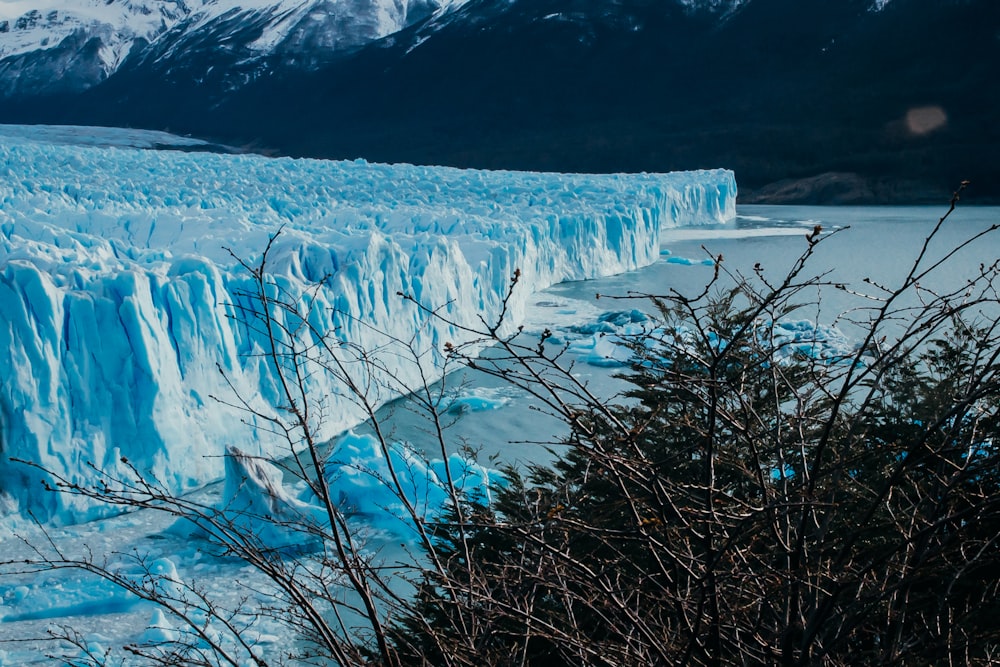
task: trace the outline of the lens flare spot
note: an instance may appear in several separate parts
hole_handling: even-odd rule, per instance
[[[905,123],[907,128],[910,133],[918,136],[927,134],[945,126],[948,120],[946,112],[939,106],[934,105],[930,106],[914,107],[907,111],[905,118]]]

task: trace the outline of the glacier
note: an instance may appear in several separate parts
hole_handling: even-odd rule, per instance
[[[468,342],[470,329],[503,317],[508,328],[521,322],[533,293],[559,282],[611,275],[651,264],[659,258],[659,230],[676,226],[720,223],[735,216],[736,183],[732,171],[598,175],[524,173],[149,150],[111,146],[81,146],[35,140],[29,131],[0,127],[0,485],[2,525],[14,526],[27,514],[54,525],[103,517],[109,510],[79,497],[43,492],[53,473],[78,485],[91,483],[98,469],[116,469],[122,459],[178,494],[224,477],[224,453],[232,446],[250,455],[281,456],[288,449],[235,404],[241,400],[263,415],[279,411],[283,400],[261,352],[267,342],[239,319],[253,281],[240,260],[253,265],[276,234],[266,267],[270,280],[308,309],[311,325],[350,346],[381,353],[393,376],[372,379],[381,403],[438,372],[443,344]],[[319,373],[308,378],[308,392],[323,404],[319,435],[327,439],[356,425],[365,416],[336,377]],[[514,272],[521,272],[518,287],[505,302]]]

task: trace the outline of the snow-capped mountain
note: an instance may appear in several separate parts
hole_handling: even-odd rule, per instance
[[[20,1],[12,3],[0,1],[0,58],[56,48],[65,39],[77,33],[82,33],[100,38],[108,51],[101,54],[104,61],[112,68],[118,64],[136,38],[153,39],[159,33],[191,13],[191,8],[179,0],[143,3],[123,1],[83,0],[73,3],[40,0],[36,3]]]
[[[462,4],[466,0],[78,0],[72,3],[65,0],[17,0],[12,3],[0,2],[0,96],[82,91],[107,79],[130,57],[141,62],[187,59],[191,54],[206,50],[232,56],[229,67],[278,54],[305,67],[314,66],[335,53],[374,41],[450,7]]]

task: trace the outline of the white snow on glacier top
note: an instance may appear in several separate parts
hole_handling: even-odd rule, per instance
[[[278,455],[281,446],[263,430],[239,426],[245,414],[211,398],[234,399],[229,384],[262,413],[273,413],[282,402],[269,367],[259,354],[267,342],[239,322],[240,308],[254,307],[243,294],[253,282],[234,257],[256,262],[271,236],[281,229],[267,265],[269,278],[310,309],[311,324],[349,344],[391,355],[395,385],[373,398],[379,402],[418,383],[422,371],[434,373],[444,342],[462,343],[468,336],[460,328],[498,319],[513,273],[521,271],[520,287],[507,304],[507,323],[514,326],[523,316],[532,293],[558,282],[619,273],[655,262],[661,227],[718,222],[736,215],[734,174],[722,170],[672,174],[572,175],[483,171],[52,144],[31,139],[29,129],[0,127],[0,412],[2,416],[0,483],[10,520],[26,509],[54,523],[98,517],[100,511],[87,503],[36,492],[46,474],[10,460],[20,458],[83,484],[92,477],[88,465],[115,467],[122,456],[178,493],[222,476],[222,453],[231,445],[253,454]],[[318,374],[308,380],[311,394],[326,397],[323,437],[344,431],[363,417],[335,378]],[[392,348],[391,341],[409,341],[424,355],[418,363]],[[426,312],[397,293],[448,316],[450,322],[426,318]],[[107,139],[89,142],[127,144],[120,133]],[[151,145],[149,134],[135,134],[135,144]]]

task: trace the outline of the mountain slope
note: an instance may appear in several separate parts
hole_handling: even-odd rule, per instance
[[[247,64],[276,55],[295,62],[301,68],[315,67],[333,53],[366,44],[430,16],[444,5],[462,4],[459,0],[189,0],[84,0],[73,4],[52,0],[39,0],[46,9],[33,9],[16,17],[0,15],[0,98],[87,90],[112,76],[124,65],[143,68],[157,62],[178,76],[199,76],[211,69],[247,68]],[[224,78],[230,88],[246,83],[246,77]]]

